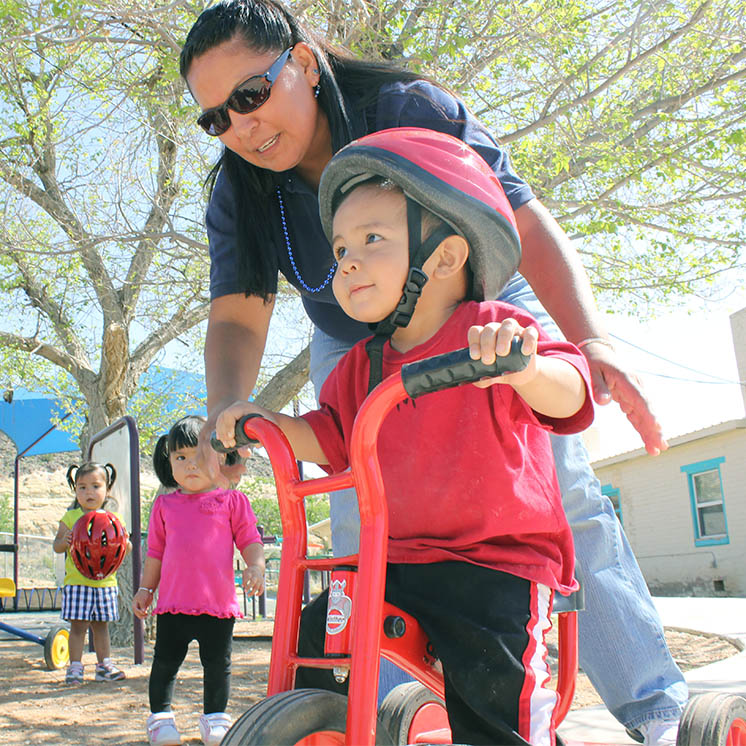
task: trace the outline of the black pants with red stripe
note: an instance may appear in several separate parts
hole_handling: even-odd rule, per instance
[[[385,600],[416,617],[429,638],[443,666],[446,704],[454,742],[473,746],[527,744],[533,739],[545,744],[554,743],[553,730],[550,725],[554,694],[540,687],[547,674],[543,658],[543,635],[551,605],[551,593],[545,588],[512,575],[464,562],[444,562],[427,564],[388,564]],[[299,654],[308,657],[323,657],[327,596],[325,591],[304,609],[301,622]],[[296,677],[296,688],[321,688],[347,694],[347,684],[338,685],[329,670],[300,668]]]

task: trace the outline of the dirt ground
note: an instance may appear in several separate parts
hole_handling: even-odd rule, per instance
[[[145,721],[149,713],[147,692],[152,646],[146,644],[146,659],[143,665],[132,665],[132,649],[115,650],[115,659],[127,674],[125,682],[97,683],[91,681],[96,655],[86,652],[83,659],[88,679],[83,686],[69,687],[64,684],[64,671],[47,671],[41,646],[14,638],[8,641],[0,639],[0,746],[19,746],[26,744],[57,746],[84,746],[145,744]],[[20,514],[20,532],[52,537],[56,531],[59,519],[70,501],[64,477],[67,461],[65,456],[45,462],[45,457],[32,457],[24,461],[20,486],[23,499]],[[265,694],[270,650],[271,622],[241,622],[237,625],[234,645],[232,690],[229,711],[235,718]],[[183,744],[200,744],[198,719],[202,708],[202,670],[194,644],[179,674],[174,697],[174,709]],[[666,636],[673,655],[684,671],[736,654],[737,649],[724,638],[666,630]],[[579,676],[573,708],[599,704],[600,700],[582,672]],[[0,439],[0,494],[12,494],[12,471],[5,453],[7,446],[2,435]],[[155,481],[143,473],[144,490],[154,489]],[[13,625],[12,617],[4,614],[3,621]],[[550,650],[556,641],[550,633],[549,641]],[[57,619],[50,615],[50,625]]]
[[[132,651],[123,649],[115,651],[115,658],[129,677],[124,682],[98,683],[91,680],[95,658],[94,653],[85,653],[84,662],[88,679],[82,686],[69,687],[64,684],[64,671],[46,671],[40,645],[17,641],[0,643],[0,746],[20,746],[27,744],[58,746],[98,746],[102,744],[130,745],[146,743],[144,723],[149,712],[147,690],[152,646],[146,645],[146,661],[144,665],[132,665]],[[234,645],[232,691],[229,711],[235,717],[264,696],[271,642],[255,636],[269,637],[272,622],[242,622],[237,625]],[[200,744],[198,721],[202,700],[202,671],[194,644],[179,674],[174,697],[174,711],[184,744]],[[667,630],[667,640],[674,656],[684,670],[728,657],[739,651],[724,638]],[[580,674],[573,707],[581,707],[600,702],[586,677]]]

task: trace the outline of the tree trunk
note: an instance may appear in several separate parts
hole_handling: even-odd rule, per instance
[[[308,380],[310,365],[310,347],[306,346],[293,360],[275,375],[256,397],[257,404],[273,411],[279,411],[298,394]]]

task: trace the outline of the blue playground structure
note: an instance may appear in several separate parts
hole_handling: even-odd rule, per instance
[[[21,390],[8,390],[0,403],[0,428],[15,444],[17,451],[14,464],[14,493],[13,508],[14,512],[13,541],[8,544],[0,544],[0,552],[13,553],[13,578],[0,578],[0,608],[4,609],[5,599],[12,599],[14,612],[18,607],[17,586],[18,582],[19,504],[20,464],[23,456],[79,450],[78,445],[73,442],[69,434],[57,429],[54,419],[62,421],[69,417],[69,413],[60,412],[57,401],[52,397]],[[44,637],[0,621],[0,629],[20,639],[39,644],[43,647],[45,663],[50,670],[64,667],[69,657],[67,624],[55,623]]]

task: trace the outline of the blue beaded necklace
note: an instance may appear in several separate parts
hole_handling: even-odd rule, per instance
[[[292,252],[287,225],[283,200],[281,194],[280,188],[278,186],[276,192],[279,203],[282,226],[289,258],[295,275],[302,287],[309,293],[317,293],[324,289],[331,280],[336,270],[336,262],[333,263],[326,278],[321,285],[316,288],[311,288],[304,280],[299,272]]]

